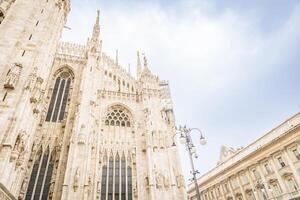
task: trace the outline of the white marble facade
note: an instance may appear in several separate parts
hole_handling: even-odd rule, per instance
[[[75,199],[128,200],[134,199],[147,200],[175,200],[186,199],[184,182],[176,146],[172,147],[175,124],[168,82],[161,80],[150,71],[146,57],[141,58],[137,53],[137,75],[133,76],[118,64],[118,59],[112,59],[103,52],[100,27],[99,12],[90,38],[85,45],[59,42],[70,8],[70,0],[0,0],[0,84],[0,158],[0,197],[6,199],[34,200],[39,199],[71,200]]]

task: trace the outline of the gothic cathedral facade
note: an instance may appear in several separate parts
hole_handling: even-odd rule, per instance
[[[137,74],[133,76],[118,64],[118,59],[112,59],[103,52],[98,11],[92,34],[85,45],[59,42],[70,8],[70,0],[0,0],[0,196],[1,200],[11,199],[28,200],[138,200],[177,200],[186,199],[184,181],[177,148],[173,146],[175,130],[175,124],[168,82],[162,81],[150,71],[146,57],[137,56]]]

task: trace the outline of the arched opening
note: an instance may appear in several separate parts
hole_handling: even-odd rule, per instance
[[[71,73],[67,71],[62,71],[57,77],[54,86],[47,114],[46,119],[47,122],[57,122],[63,120],[65,115],[66,108],[71,87],[72,77]]]
[[[119,105],[115,105],[115,106],[110,107],[107,115],[105,121],[105,125],[109,126],[130,127],[131,125],[130,118],[131,120],[131,115],[129,111],[125,108],[124,107]]]
[[[4,13],[2,13],[4,12],[0,10],[0,25],[2,23],[5,17]]]

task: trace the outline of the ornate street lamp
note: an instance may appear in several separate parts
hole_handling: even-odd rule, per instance
[[[176,135],[180,135],[179,140],[180,143],[184,145],[185,145],[187,151],[188,151],[191,164],[193,178],[191,179],[194,181],[196,193],[197,193],[197,200],[201,200],[199,188],[196,176],[199,172],[196,170],[195,170],[193,158],[198,158],[197,151],[196,153],[196,148],[192,140],[191,135],[192,131],[197,131],[200,135],[199,141],[201,145],[205,145],[208,143],[207,142],[202,133],[200,129],[196,128],[186,128],[186,126],[183,127],[179,126],[179,128],[176,127],[177,132],[176,133],[173,137],[173,145],[171,146],[176,146],[175,141],[175,137]]]

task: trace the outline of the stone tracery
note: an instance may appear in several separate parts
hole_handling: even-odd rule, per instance
[[[129,127],[132,125],[130,119],[130,115],[128,111],[124,108],[121,106],[114,106],[110,108],[105,120],[105,125],[110,126],[116,126]]]

